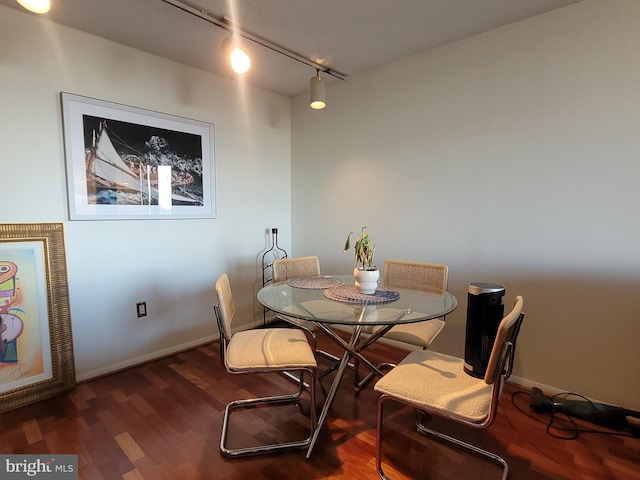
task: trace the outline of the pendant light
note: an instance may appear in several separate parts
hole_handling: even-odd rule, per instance
[[[50,9],[50,0],[17,0],[18,3],[28,10],[38,14],[47,13]]]
[[[310,79],[310,107],[317,110],[322,109],[326,107],[326,93],[324,80],[320,77],[320,73],[318,69],[316,71],[316,75]]]

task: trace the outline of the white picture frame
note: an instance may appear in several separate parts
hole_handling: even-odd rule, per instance
[[[61,97],[62,102],[69,216],[70,220],[159,219],[215,218],[214,124],[204,122],[62,92]]]

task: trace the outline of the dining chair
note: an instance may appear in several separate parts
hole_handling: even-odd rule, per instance
[[[315,276],[320,276],[320,268],[318,256],[305,256],[303,257],[292,257],[275,260],[273,264],[273,279],[275,282],[284,281],[291,278]]]
[[[273,278],[274,282],[285,281],[292,278],[315,276],[320,276],[320,268],[318,256],[305,256],[280,259],[273,262]],[[335,362],[339,361],[340,358],[330,353],[323,350],[317,350],[317,337],[316,333],[319,328],[312,322],[281,314],[277,314],[277,318],[299,327],[303,329],[309,333],[311,337],[313,352]]]
[[[386,260],[384,266],[383,279],[385,287],[394,287],[442,294],[446,292],[448,283],[448,265],[441,264],[395,260]],[[427,349],[445,325],[444,318],[439,318],[421,322],[398,325],[389,330],[383,337],[392,339]]]
[[[308,446],[317,424],[315,390],[317,365],[314,354],[303,331],[297,328],[264,328],[239,331],[234,333],[232,326],[235,314],[235,307],[227,274],[223,272],[217,280],[215,287],[219,302],[213,306],[220,336],[221,361],[226,370],[232,374],[284,372],[282,371],[299,371],[299,387],[295,393],[266,397],[236,400],[231,402],[226,406],[223,420],[220,449],[225,456],[239,456],[273,452],[289,449],[300,449]],[[309,435],[306,439],[231,449],[227,445],[229,421],[232,410],[254,408],[270,404],[300,404],[300,399],[305,388],[303,379],[306,372],[311,377],[308,383],[310,396],[309,413],[310,426]]]
[[[448,283],[448,266],[443,264],[428,263],[399,260],[386,260],[384,264],[383,281],[385,287],[392,287],[442,294],[446,292]],[[424,350],[428,349],[432,342],[445,326],[444,317],[419,322],[396,325],[383,335],[382,337],[422,348]],[[356,385],[356,391],[360,390],[373,379],[373,374],[368,374]],[[394,364],[386,362],[377,366],[382,369],[393,368]],[[383,327],[374,327],[373,332]]]
[[[303,257],[293,257],[275,260],[273,263],[273,282],[279,282],[293,278],[315,276],[320,276],[320,268],[318,256],[305,256]],[[277,318],[304,329],[309,332],[312,338],[312,348],[316,352],[316,333],[317,327],[311,322],[299,319],[294,317],[281,314],[276,314]]]
[[[495,419],[499,398],[504,382],[511,374],[514,360],[516,341],[524,315],[522,311],[523,301],[522,296],[517,296],[512,310],[504,317],[499,325],[484,378],[477,378],[465,373],[463,359],[425,350],[415,350],[376,383],[374,390],[381,393],[378,403],[376,447],[376,464],[380,478],[387,479],[382,468],[383,417],[383,407],[386,401],[391,400],[413,407],[418,412],[424,412],[429,419],[433,414],[476,429],[488,428]],[[421,419],[421,415],[416,414],[415,425],[420,433],[432,436],[497,462],[502,466],[502,480],[506,480],[508,473],[508,464],[500,456],[451,436],[426,427]]]

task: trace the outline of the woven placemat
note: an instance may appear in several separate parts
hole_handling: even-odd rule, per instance
[[[333,287],[329,288],[324,291],[324,296],[332,300],[348,303],[359,304],[376,304],[390,302],[398,299],[400,295],[399,292],[382,287],[378,287],[374,294],[361,294],[354,285],[343,285],[341,286]]]
[[[331,287],[339,286],[344,284],[343,280],[328,276],[312,276],[308,277],[299,277],[288,279],[287,284],[292,287],[306,289],[325,289]]]

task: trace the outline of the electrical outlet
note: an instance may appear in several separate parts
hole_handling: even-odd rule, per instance
[[[147,316],[147,309],[146,302],[137,302],[136,305],[137,316],[138,318]]]

